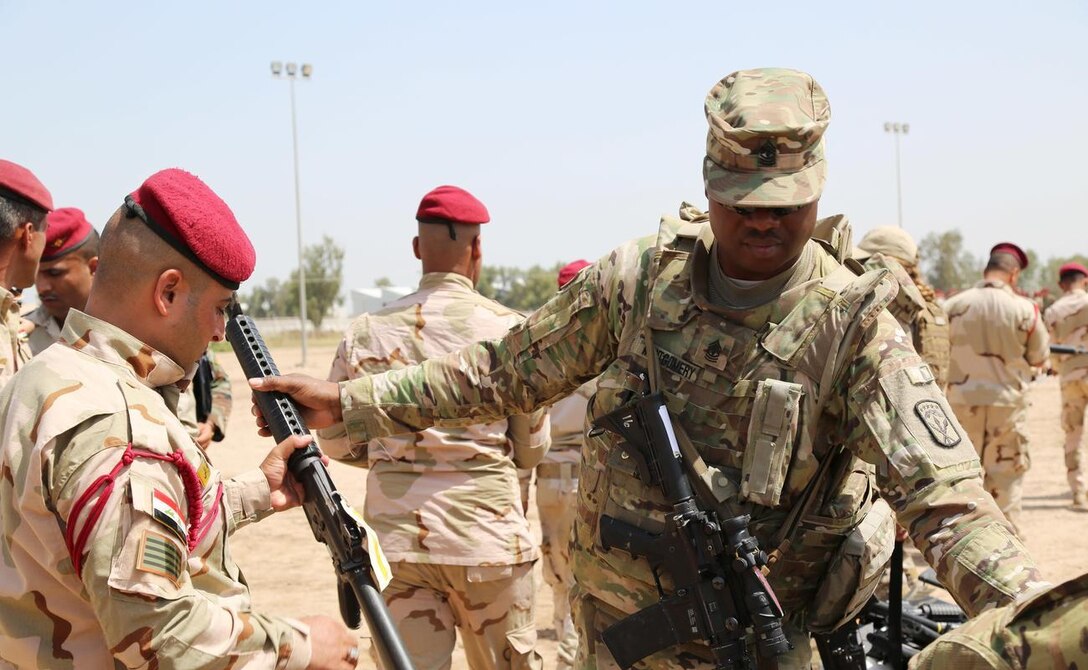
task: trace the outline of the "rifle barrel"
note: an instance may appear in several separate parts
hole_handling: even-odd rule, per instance
[[[384,669],[389,670],[413,670],[413,665],[372,576],[369,558],[363,544],[365,533],[351,518],[341,513],[340,505],[345,504],[337,492],[315,444],[294,452],[287,462],[292,475],[305,489],[307,497],[303,507],[315,538],[326,545],[332,557],[339,579],[348,583],[350,591],[339,590],[341,614],[348,626],[355,628],[360,624],[358,612],[361,607]],[[235,305],[230,312],[227,328],[227,337],[247,379],[280,374],[271,355],[251,318],[247,316]],[[255,399],[277,444],[292,435],[308,435],[309,431],[293,400],[283,393],[255,392]]]

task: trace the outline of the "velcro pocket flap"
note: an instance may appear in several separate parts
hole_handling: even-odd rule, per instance
[[[743,460],[741,494],[748,501],[768,507],[778,506],[785,482],[798,424],[798,418],[803,388],[800,384],[771,379],[758,382]]]

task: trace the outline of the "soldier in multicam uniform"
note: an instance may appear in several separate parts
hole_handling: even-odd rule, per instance
[[[1088,354],[1057,355],[1057,368],[1060,375],[1062,403],[1062,425],[1066,436],[1064,448],[1068,482],[1073,496],[1073,508],[1082,511],[1088,511],[1088,499],[1082,445],[1084,430],[1085,409],[1088,404]],[[1059,268],[1059,284],[1064,294],[1044,312],[1044,320],[1055,343],[1088,349],[1088,293],[1085,289],[1088,282],[1088,269],[1077,263],[1068,263]]]
[[[918,272],[918,248],[910,234],[898,227],[882,226],[869,231],[858,244],[853,253],[867,271],[886,269],[899,284],[899,290],[894,300],[888,305],[888,309],[906,331],[911,334],[916,351],[929,366],[942,391],[947,385],[950,356],[949,322],[944,309],[937,304],[933,289],[924,282]]]
[[[0,159],[0,283],[0,356],[0,389],[32,356],[23,331],[18,296],[13,292],[33,285],[40,255],[45,244],[47,214],[53,207],[52,197],[42,183],[27,169],[17,164]]]
[[[572,667],[577,649],[577,632],[571,615],[570,596],[575,583],[571,560],[571,539],[577,510],[578,470],[585,434],[585,421],[589,400],[596,391],[596,381],[591,381],[584,384],[573,393],[552,405],[549,411],[551,426],[551,448],[536,469],[536,501],[542,534],[543,575],[553,592],[553,619],[557,642],[557,670],[567,670]],[[560,289],[571,281],[580,270],[591,264],[580,259],[566,265],[559,272],[558,281]]]
[[[318,432],[322,447],[330,456],[369,469],[364,513],[391,564],[393,580],[382,592],[416,670],[449,669],[459,629],[467,660],[472,669],[541,668],[541,657],[536,650],[534,565],[539,555],[521,500],[517,469],[535,467],[549,446],[547,413],[543,410],[451,428],[396,431],[395,437],[349,443],[342,425]],[[524,317],[475,291],[482,261],[480,226],[490,220],[485,206],[464,189],[442,185],[424,196],[417,211],[418,233],[411,245],[424,270],[418,291],[355,320],[338,349],[328,378],[337,382],[401,368],[441,356],[483,338],[499,337]]]
[[[948,397],[955,413],[977,450],[983,466],[985,486],[1014,527],[1022,534],[1024,529],[1020,522],[1023,478],[1030,466],[1026,431],[1027,391],[1036,369],[1046,364],[1049,356],[1049,338],[1036,304],[1013,291],[1021,270],[1028,265],[1027,255],[1012,243],[999,243],[993,247],[981,281],[974,286],[948,299],[944,306],[950,320],[952,349]]]
[[[299,489],[287,474],[286,458],[310,438],[293,437],[274,448],[258,469],[225,480],[193,442],[172,412],[187,374],[211,339],[223,339],[225,311],[239,282],[249,276],[256,260],[251,244],[227,207],[207,186],[188,173],[174,169],[153,174],[110,219],[102,236],[101,262],[85,313],[72,310],[58,343],[26,364],[0,395],[0,668],[108,668],[216,669],[353,668],[358,657],[357,639],[340,623],[323,616],[294,621],[252,612],[248,588],[229,551],[227,536],[240,527],[298,503]]]
[[[914,670],[1069,670],[1088,667],[1088,573],[1072,579],[1023,601],[986,612],[934,641],[912,659],[909,667]]]
[[[896,284],[880,271],[859,277],[836,261],[850,253],[844,234],[834,246],[811,239],[826,172],[822,136],[831,115],[826,96],[810,75],[788,69],[764,69],[735,72],[713,87],[705,103],[710,130],[704,172],[710,214],[620,247],[583,271],[555,297],[506,335],[418,365],[335,385],[299,376],[253,380],[254,389],[287,391],[299,402],[312,426],[342,420],[353,442],[440,424],[487,420],[554,401],[601,374],[589,415],[600,418],[651,388],[663,390],[692,483],[704,505],[726,514],[752,513],[751,532],[777,558],[767,575],[787,615],[784,625],[794,649],[776,660],[779,668],[809,668],[811,656],[807,631],[833,630],[857,613],[876,585],[893,547],[894,521],[889,503],[959,603],[972,613],[1003,604],[1044,583],[1025,549],[982,485],[977,455],[911,340],[884,307],[895,296]],[[601,637],[602,628],[659,600],[648,561],[601,546],[597,528],[604,514],[657,534],[671,509],[657,487],[646,486],[610,432],[588,436],[582,455],[573,557],[575,578],[574,615],[580,634],[576,668],[616,667]],[[709,667],[707,646],[693,642],[645,657],[644,664],[654,668]],[[814,505],[794,524],[785,521],[812,481]]]
[[[33,356],[39,354],[59,339],[62,327],[70,309],[83,310],[89,296],[98,262],[99,236],[80,209],[68,207],[55,209],[47,217],[46,243],[40,259],[35,286],[41,304],[24,317],[36,326],[27,339]]]

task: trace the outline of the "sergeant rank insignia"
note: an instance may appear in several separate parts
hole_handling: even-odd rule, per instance
[[[961,437],[949,418],[941,404],[933,400],[922,400],[915,405],[914,410],[939,446],[946,448],[952,448],[961,442]]]

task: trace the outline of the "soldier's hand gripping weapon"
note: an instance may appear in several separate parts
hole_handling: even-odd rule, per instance
[[[287,462],[293,478],[305,489],[304,511],[316,539],[327,546],[338,578],[338,592],[341,617],[352,629],[360,627],[360,605],[385,670],[412,670],[412,664],[377,586],[370,557],[366,548],[366,534],[352,513],[349,505],[334,485],[315,445],[294,451]],[[235,302],[229,310],[226,334],[247,378],[259,378],[279,374],[271,355],[251,318],[243,314]],[[286,395],[276,392],[255,392],[255,399],[277,444],[292,435],[307,435],[308,430],[294,402]]]
[[[751,664],[746,639],[751,628],[761,657],[770,660],[791,648],[782,628],[782,610],[773,591],[760,570],[767,558],[747,529],[750,516],[744,515],[721,521],[715,512],[700,509],[682,466],[681,455],[662,393],[653,393],[596,420],[594,429],[614,432],[623,439],[619,446],[634,459],[645,484],[660,487],[671,508],[662,534],[654,534],[610,516],[601,516],[600,537],[605,549],[620,549],[650,562],[659,594],[659,602],[623,619],[605,630],[602,637],[620,667],[629,668],[649,654],[693,640],[702,640],[711,648],[717,669],[747,670]],[[662,570],[672,583],[671,593],[662,588]]]

